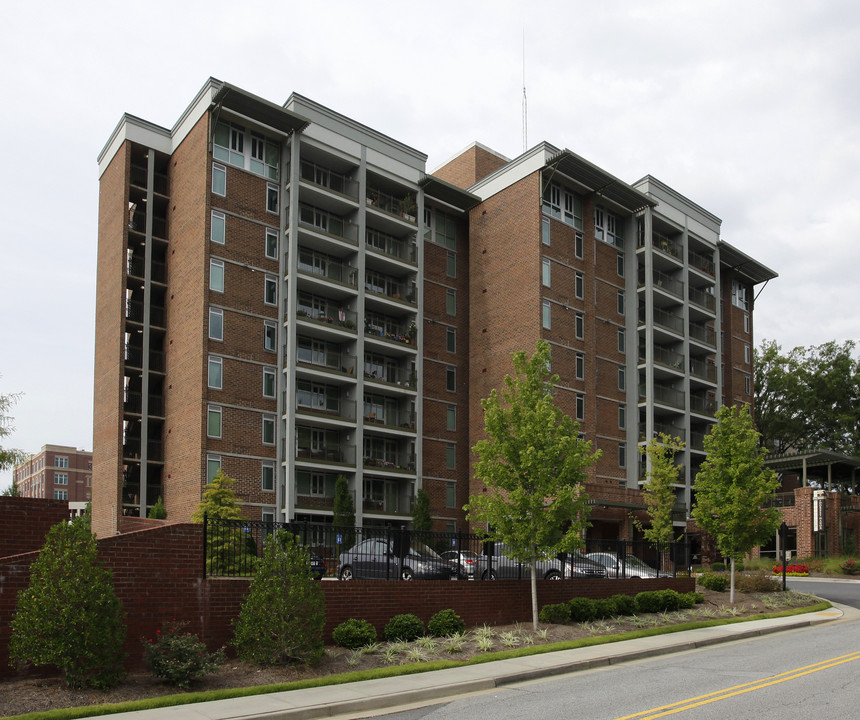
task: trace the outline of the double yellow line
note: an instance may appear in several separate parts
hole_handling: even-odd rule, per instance
[[[854,652],[778,674],[761,680],[734,686],[714,692],[617,718],[614,720],[631,720],[635,718],[642,720],[651,720],[667,716],[746,693],[761,689],[846,663],[860,659],[860,652]]]

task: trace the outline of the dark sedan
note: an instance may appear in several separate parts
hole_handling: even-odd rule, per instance
[[[457,566],[439,556],[436,552],[422,543],[414,542],[399,557],[395,550],[394,544],[384,539],[367,539],[341,554],[339,558],[338,577],[342,580],[365,579],[386,579],[419,580],[434,579],[449,580],[457,577]]]

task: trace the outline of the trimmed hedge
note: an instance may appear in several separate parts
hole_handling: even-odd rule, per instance
[[[465,623],[453,609],[446,609],[438,612],[432,616],[428,623],[427,627],[430,634],[435,637],[442,637],[464,632],[465,630]]]
[[[367,621],[362,619],[354,619],[352,618],[339,624],[332,632],[332,638],[336,645],[350,649],[357,649],[376,642],[377,638],[377,632],[373,625]]]
[[[710,573],[704,573],[697,578],[697,583],[703,587],[710,590],[720,592],[725,591],[729,579],[722,575],[717,575]]]
[[[415,615],[411,613],[396,615],[389,620],[384,629],[383,634],[385,639],[389,641],[400,641],[411,642],[424,635],[425,631],[423,622]]]
[[[569,603],[547,604],[540,611],[539,616],[539,620],[544,623],[559,624],[568,623],[571,619],[571,612]]]

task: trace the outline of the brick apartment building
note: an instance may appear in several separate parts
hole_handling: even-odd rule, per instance
[[[462,507],[479,485],[471,476],[470,448],[484,429],[479,400],[500,385],[514,350],[532,351],[539,337],[552,343],[559,402],[603,455],[589,482],[595,537],[631,537],[630,511],[641,508],[639,445],[662,430],[685,440],[677,522],[683,528],[707,430],[720,403],[752,402],[753,287],[777,275],[720,238],[721,220],[651,176],[629,185],[571,152],[542,143],[512,161],[476,142],[430,175],[424,154],[295,93],[281,106],[210,78],[171,130],[125,114],[99,156],[100,190],[94,433],[94,530],[113,535],[120,516],[142,516],[161,495],[171,519],[188,519],[206,483],[220,468],[233,477],[249,518],[331,521],[336,476],[348,477],[361,525],[408,522],[417,489],[427,489],[437,529],[466,529]]]
[[[13,482],[22,497],[61,500],[77,504],[89,502],[91,497],[93,453],[68,446],[52,445],[44,445],[38,453],[29,455],[13,468]]]

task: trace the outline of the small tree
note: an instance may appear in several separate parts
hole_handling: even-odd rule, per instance
[[[249,553],[241,552],[245,539],[237,522],[230,522],[242,519],[237,498],[233,487],[236,481],[219,469],[212,481],[205,486],[202,499],[192,517],[192,522],[202,523],[205,517],[214,523],[206,528],[206,564],[208,572],[219,575],[236,575],[249,568],[240,568],[239,563]],[[251,554],[256,555],[255,547]]]
[[[430,512],[430,508],[429,495],[423,487],[417,491],[415,504],[413,508],[412,525],[412,531],[421,541],[426,542],[428,538],[428,535],[432,528],[432,520]]]
[[[333,527],[338,528],[347,528],[343,533],[343,548],[348,549],[354,544],[355,510],[355,505],[352,494],[349,489],[348,479],[343,475],[339,475],[336,480],[333,504]]]
[[[650,520],[650,527],[644,528],[638,520],[634,520],[648,542],[661,543],[669,543],[675,539],[672,515],[675,502],[675,491],[673,485],[679,482],[679,469],[674,460],[675,454],[683,449],[684,443],[678,438],[660,432],[657,437],[651,440],[647,445],[639,447],[639,452],[648,459],[647,481],[641,489]]]
[[[0,393],[0,440],[10,435],[14,430],[12,423],[12,419],[7,413],[15,403],[21,398],[19,393],[4,395]],[[5,448],[0,445],[0,470],[4,470],[12,467],[23,459],[25,455],[22,451],[14,449],[9,449]],[[14,482],[12,487],[15,488]]]
[[[111,572],[98,561],[96,541],[85,521],[60,522],[49,530],[44,547],[31,567],[29,586],[18,594],[17,608],[11,624],[10,658],[16,665],[54,666],[61,670],[68,685],[75,688],[87,687],[108,688],[117,684],[124,676],[122,648],[126,632],[121,604],[114,591]]]
[[[162,520],[167,518],[166,510],[161,496],[159,496],[157,500],[150,509],[148,515],[149,519],[157,519]]]
[[[730,603],[734,602],[735,561],[741,559],[755,546],[766,542],[773,537],[780,523],[781,516],[778,509],[766,506],[778,486],[778,481],[771,469],[764,466],[763,461],[768,450],[759,446],[759,435],[754,428],[748,406],[722,406],[716,413],[717,422],[703,440],[707,456],[695,478],[696,504],[691,513],[700,527],[714,539],[720,552],[731,559],[731,582]]]
[[[505,389],[499,394],[495,389],[482,403],[487,438],[478,442],[473,449],[478,458],[474,473],[485,483],[487,492],[471,496],[467,509],[470,522],[488,523],[487,538],[505,543],[512,557],[530,566],[533,618],[533,625],[537,629],[538,617],[536,581],[537,561],[542,558],[581,547],[589,510],[584,487],[588,468],[599,458],[599,452],[591,453],[591,444],[579,438],[579,426],[554,403],[553,392],[559,376],[550,373],[550,345],[542,339],[530,358],[522,351],[513,354],[514,375],[505,376]]]
[[[293,535],[280,529],[275,535],[266,538],[263,557],[251,581],[248,594],[235,625],[234,645],[241,659],[263,665],[283,664],[293,662],[314,663],[323,655],[323,630],[325,622],[325,600],[319,583],[315,581],[311,572],[308,550],[298,545]]]

